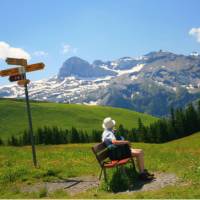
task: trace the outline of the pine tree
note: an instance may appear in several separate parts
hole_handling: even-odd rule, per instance
[[[0,137],[0,145],[4,145],[4,143],[2,139]]]
[[[85,135],[82,130],[79,132],[80,136],[80,142],[82,143],[86,143],[86,140]]]
[[[132,128],[131,130],[132,140],[134,142],[138,142],[139,140],[138,136],[138,132],[136,128]]]
[[[185,125],[186,123],[186,122],[184,113],[182,109],[177,109],[175,114],[176,118],[175,122],[176,132],[176,133],[178,137],[179,138],[184,136],[186,132],[185,128],[186,129]]]
[[[141,118],[138,118],[138,127],[139,141],[145,141],[146,140],[145,135],[146,137],[146,129],[142,122]]]
[[[18,139],[14,136],[12,134],[10,141],[10,145],[15,146],[19,146],[19,144]]]
[[[198,116],[198,121],[199,127],[198,125],[198,130],[200,130],[200,99],[198,102],[197,112]]]
[[[169,141],[173,140],[174,139],[178,138],[176,133],[175,128],[169,119],[167,122],[167,129]]]
[[[30,136],[27,130],[24,130],[24,132],[22,138],[22,144],[25,145],[30,145],[31,144],[30,140]]]
[[[194,108],[193,104],[191,102],[187,108],[185,112],[186,123],[186,127],[187,135],[189,135],[190,134],[198,131],[199,124],[198,123],[198,116],[197,112]]]
[[[101,132],[100,132],[96,130],[92,130],[92,141],[90,142],[100,142],[101,140]]]
[[[172,120],[170,120],[173,127],[175,127],[175,116],[174,109],[175,108],[171,107],[170,111],[171,117],[170,115],[171,119]]]
[[[84,133],[85,137],[85,142],[87,143],[91,142],[87,132]]]
[[[158,123],[159,127],[159,142],[163,142],[162,143],[170,140],[169,139],[169,138],[167,126],[167,120],[166,119],[163,119],[159,120],[159,125]]]
[[[123,125],[121,124],[120,124],[118,129],[116,133],[117,136],[121,136],[125,137],[126,134],[125,133],[126,131]]]
[[[80,139],[79,134],[76,128],[72,127],[71,132],[71,143],[80,143]]]

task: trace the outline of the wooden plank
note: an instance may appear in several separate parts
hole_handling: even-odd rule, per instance
[[[17,68],[12,68],[0,71],[0,76],[4,77],[5,76],[11,76],[20,74],[20,67],[15,67]],[[34,64],[25,66],[25,71],[28,72],[39,70],[43,69],[45,65],[42,63],[38,63]]]
[[[13,65],[17,65],[26,66],[27,64],[27,60],[25,59],[11,58],[7,58],[6,61],[7,64]]]
[[[5,76],[10,76],[19,74],[19,68],[17,67],[15,68],[13,68],[0,71],[0,76],[4,77]]]
[[[107,157],[108,159],[108,150],[107,149],[98,155],[97,156],[100,162],[104,161]]]
[[[97,153],[98,153],[106,148],[104,144],[102,143],[95,145],[93,148],[96,154]]]
[[[38,63],[34,64],[28,65],[25,67],[26,72],[29,72],[38,70],[42,70],[44,67],[45,66],[44,63]]]

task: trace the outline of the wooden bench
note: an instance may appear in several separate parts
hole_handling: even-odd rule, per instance
[[[106,169],[112,168],[124,165],[128,163],[131,163],[133,167],[133,170],[135,170],[135,166],[134,161],[132,157],[128,157],[124,159],[118,160],[110,160],[108,154],[108,148],[107,148],[103,142],[92,147],[92,150],[95,155],[96,158],[101,168],[101,171],[99,176],[99,180],[101,179],[102,173],[103,171],[104,175],[104,178],[107,183],[107,178]]]

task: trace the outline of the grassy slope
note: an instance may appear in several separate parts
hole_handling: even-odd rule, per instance
[[[32,167],[31,155],[31,151],[30,147],[0,147],[0,198],[20,198],[35,198],[39,197],[39,193],[32,194],[20,193],[19,191],[19,187],[36,182],[37,183],[42,181],[58,179],[58,177],[63,178],[85,175],[92,175],[97,176],[100,169],[91,151],[92,144],[75,144],[71,145],[43,146],[37,146],[37,153],[40,166],[39,170]],[[101,190],[96,193],[96,188],[87,192],[73,197],[74,198],[137,198],[200,198],[200,142],[200,132],[191,136],[167,143],[163,144],[149,144],[139,143],[133,144],[135,148],[140,148],[144,149],[147,168],[155,172],[164,172],[175,173],[180,179],[179,183],[175,186],[166,187],[160,190],[148,192],[141,192],[126,194],[114,194],[101,191]],[[70,197],[65,193],[60,191],[50,195],[51,198],[66,198]],[[10,177],[13,182],[14,183],[9,182]]]
[[[131,111],[129,110],[117,108],[98,106],[92,106],[78,105],[68,104],[46,103],[33,103],[32,101],[31,105],[33,117],[33,124],[34,128],[45,126],[43,125],[51,126],[55,125],[62,128],[69,128],[74,127],[90,131],[92,129],[101,129],[101,126],[103,118],[110,116],[116,120],[118,124],[122,123],[125,127],[130,128],[136,127],[138,118],[139,116],[145,124],[149,124],[157,119],[149,115]],[[27,115],[24,102],[15,101],[11,100],[0,100],[0,137],[5,138],[13,134],[18,134],[27,128]]]

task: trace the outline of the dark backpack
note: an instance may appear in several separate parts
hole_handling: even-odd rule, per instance
[[[124,159],[130,157],[131,157],[131,150],[128,144],[118,145],[117,145],[112,144],[108,146],[109,152],[108,150],[108,155],[111,160],[119,160]]]

